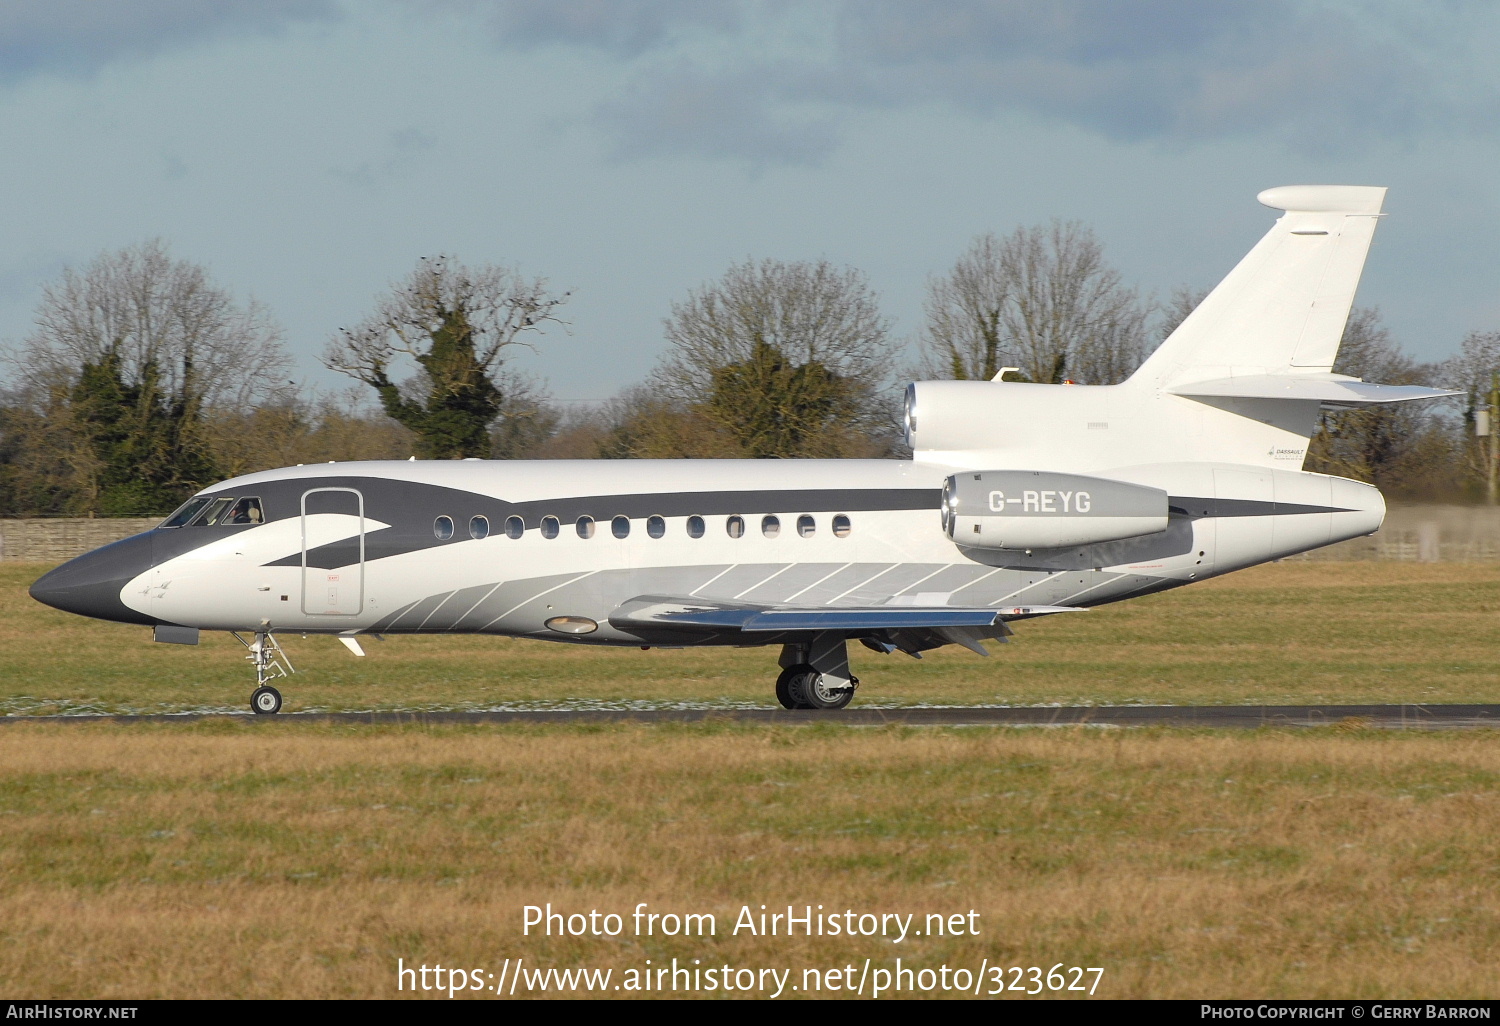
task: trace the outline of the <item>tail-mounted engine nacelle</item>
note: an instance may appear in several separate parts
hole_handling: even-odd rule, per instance
[[[1018,550],[1072,546],[1117,540],[1162,532],[1168,527],[1168,496],[1160,489],[1097,477],[1036,471],[968,471],[951,476],[944,482],[942,518],[944,532],[957,544],[973,548]]]

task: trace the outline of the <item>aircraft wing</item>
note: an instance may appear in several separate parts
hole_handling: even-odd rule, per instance
[[[1081,607],[1043,606],[970,607],[893,605],[853,607],[780,607],[665,596],[641,596],[623,602],[608,618],[611,625],[621,629],[648,628],[705,631],[737,630],[746,632],[895,630],[929,628],[992,627],[1010,620],[1061,612],[1080,611]]]

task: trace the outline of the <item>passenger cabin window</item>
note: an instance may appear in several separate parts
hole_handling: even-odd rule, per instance
[[[595,531],[595,522],[593,518],[588,516],[583,516],[578,518],[576,525],[576,529],[578,537],[585,539],[593,538]]]
[[[745,529],[744,519],[741,516],[735,515],[729,517],[726,522],[726,531],[729,537],[734,538],[739,538],[743,537]]]
[[[762,519],[762,529],[763,535],[767,538],[775,538],[779,536],[780,526],[779,520],[776,516],[768,515]]]
[[[504,530],[507,537],[511,539],[519,539],[523,537],[525,529],[524,520],[518,516],[509,516],[505,522]]]
[[[487,537],[490,529],[488,519],[480,514],[472,517],[469,523],[469,532],[472,538],[476,540],[481,540]]]
[[[615,538],[623,539],[629,536],[631,526],[629,518],[624,516],[617,516],[612,519],[611,526],[612,532]]]
[[[695,539],[703,537],[706,532],[706,526],[703,517],[695,515],[689,517],[686,522],[686,527],[687,533],[690,537]]]
[[[809,538],[814,536],[816,529],[815,519],[810,515],[800,515],[797,521],[797,530],[799,535],[804,538]]]
[[[847,537],[851,531],[851,523],[850,519],[847,515],[839,514],[834,517],[832,523],[832,530],[834,535],[839,538]]]
[[[659,539],[665,536],[666,530],[666,524],[664,518],[660,516],[654,515],[647,519],[647,530],[648,536],[654,539]]]
[[[542,519],[540,529],[543,537],[547,539],[554,539],[558,537],[560,533],[560,522],[558,518],[554,516],[547,516]]]
[[[436,538],[442,541],[450,540],[454,535],[455,528],[453,520],[449,517],[445,515],[436,518],[433,525],[433,531]]]

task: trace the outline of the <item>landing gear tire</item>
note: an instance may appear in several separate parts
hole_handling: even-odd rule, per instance
[[[789,709],[816,710],[834,710],[844,708],[852,699],[858,680],[852,678],[848,686],[834,687],[825,684],[827,677],[809,665],[803,664],[788,668],[779,677],[777,683],[777,696],[783,706]]]
[[[794,676],[810,671],[811,667],[801,666],[794,666],[783,670],[777,679],[775,689],[776,697],[783,708],[791,710],[802,708],[793,696],[791,688],[791,682]]]
[[[251,710],[258,715],[272,715],[278,713],[282,705],[282,697],[276,688],[267,685],[257,688],[251,695]]]

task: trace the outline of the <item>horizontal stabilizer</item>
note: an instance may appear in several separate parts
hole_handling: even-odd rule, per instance
[[[857,631],[891,629],[993,627],[1007,620],[1073,610],[1078,607],[1035,606],[991,607],[918,607],[901,605],[862,607],[775,608],[722,603],[699,599],[644,596],[624,602],[608,619],[612,626],[626,630],[636,627],[667,628],[689,630],[764,632],[791,631]]]
[[[1374,384],[1339,375],[1288,375],[1249,375],[1195,382],[1171,387],[1170,393],[1193,398],[1229,398],[1282,399],[1319,402],[1326,408],[1341,409],[1453,396],[1462,393],[1422,386]]]

